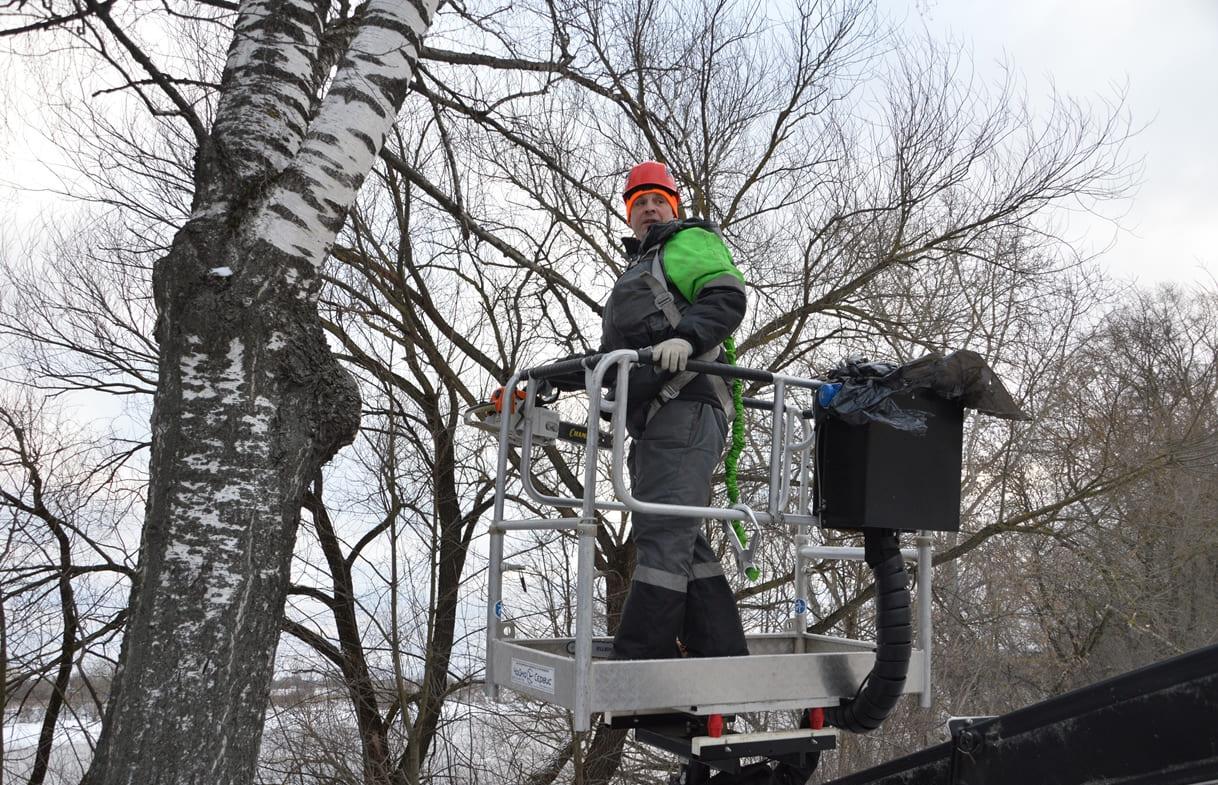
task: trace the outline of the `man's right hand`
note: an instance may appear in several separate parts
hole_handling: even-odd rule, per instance
[[[655,345],[652,349],[653,353],[653,362],[665,371],[674,372],[684,371],[693,349],[692,344],[683,338],[672,338]]]

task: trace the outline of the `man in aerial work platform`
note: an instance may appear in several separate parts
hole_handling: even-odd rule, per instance
[[[632,266],[616,281],[603,313],[601,350],[653,348],[654,367],[640,367],[631,373],[627,405],[627,426],[633,441],[629,462],[634,496],[642,501],[695,506],[709,504],[713,473],[723,454],[732,407],[728,385],[722,378],[686,372],[687,361],[726,362],[722,344],[742,322],[746,307],[744,281],[714,225],[698,219],[677,220],[681,195],[666,165],[649,160],[631,169],[624,190],[627,220],[634,235],[623,240]],[[677,639],[691,656],[727,656],[748,654],[738,609],[719,561],[703,533],[701,519],[635,512],[632,521],[637,563],[614,644],[614,657],[626,659],[666,658],[678,656]]]

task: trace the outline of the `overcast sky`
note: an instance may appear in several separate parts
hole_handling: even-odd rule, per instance
[[[1112,275],[1151,283],[1164,280],[1194,281],[1218,278],[1218,246],[1214,231],[1218,216],[1218,8],[1218,0],[894,0],[879,0],[882,10],[911,33],[951,39],[971,48],[979,75],[996,74],[999,62],[1009,62],[1022,76],[1032,98],[1047,95],[1051,81],[1058,90],[1084,100],[1108,98],[1127,86],[1127,107],[1136,126],[1145,127],[1128,145],[1132,157],[1145,159],[1141,188],[1127,204],[1107,206],[1109,215],[1120,215],[1123,231],[1091,218],[1073,219],[1069,234],[1096,251],[1112,244],[1101,260]],[[0,86],[10,98],[0,102],[8,117],[0,119],[0,210],[6,217],[0,224],[0,242],[10,245],[21,231],[14,226],[56,209],[44,199],[14,190],[11,184],[50,187],[53,181],[36,161],[53,157],[30,125],[38,118],[16,111],[11,92],[21,78],[11,59],[0,55]]]
[[[1108,212],[1121,215],[1122,232],[1099,220],[1075,221],[1072,228],[1097,250],[1114,243],[1101,259],[1112,275],[1148,283],[1168,280],[1213,282],[1218,273],[1218,68],[1218,0],[880,0],[889,14],[910,32],[926,31],[940,40],[949,38],[970,45],[979,73],[994,72],[1003,59],[1021,73],[1031,96],[1046,95],[1051,82],[1062,92],[1084,99],[1108,96],[1127,86],[1127,106],[1135,126],[1145,128],[1128,144],[1132,157],[1145,159],[1140,187],[1130,202]]]

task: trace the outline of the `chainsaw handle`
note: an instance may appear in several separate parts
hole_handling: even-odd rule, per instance
[[[558,399],[560,391],[545,380],[540,380],[532,383],[537,385],[535,397],[535,405],[545,406],[555,403]],[[503,412],[503,398],[505,391],[505,387],[499,387],[490,395],[490,402],[498,414]],[[511,413],[515,413],[518,402],[526,401],[528,388],[515,390],[513,403],[510,407]]]

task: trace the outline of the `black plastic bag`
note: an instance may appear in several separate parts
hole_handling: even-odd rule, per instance
[[[899,393],[926,389],[947,400],[958,401],[967,407],[992,416],[1014,420],[1031,419],[1018,406],[987,362],[977,352],[962,350],[946,356],[934,353],[900,366],[882,362],[871,362],[863,358],[849,358],[827,375],[830,384],[821,388],[817,403],[825,413],[857,426],[870,422],[884,423],[900,430],[922,433],[926,430],[925,413],[902,408],[893,396]]]

